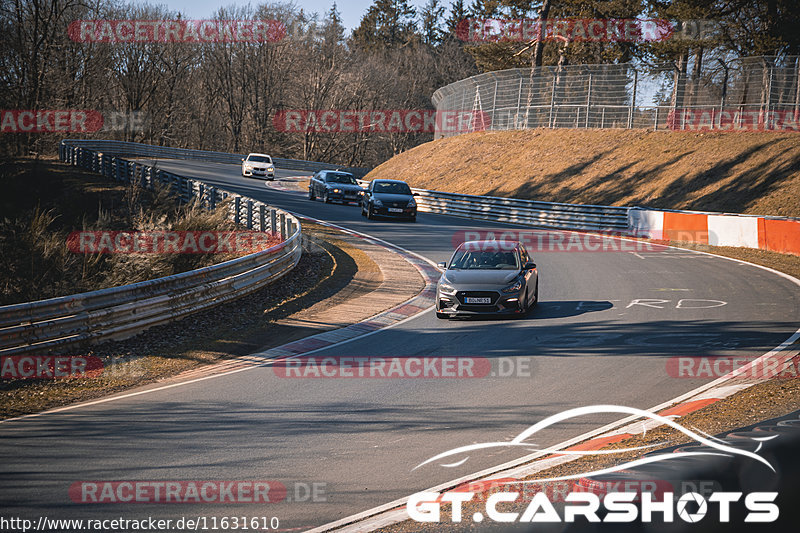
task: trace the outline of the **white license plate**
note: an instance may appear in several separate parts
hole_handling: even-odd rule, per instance
[[[466,297],[465,299],[465,303],[468,304],[490,304],[491,302],[491,298],[487,297]]]
[[[403,209],[401,208],[388,208],[389,213],[390,212],[393,212],[398,213],[403,212]]]

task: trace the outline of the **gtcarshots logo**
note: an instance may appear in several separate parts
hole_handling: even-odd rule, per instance
[[[455,357],[390,357],[326,356],[319,357],[309,356],[302,356],[274,362],[272,366],[275,375],[282,378],[333,379],[369,378],[376,379],[455,379],[525,377],[531,377],[532,357],[504,357],[494,358],[463,356]]]
[[[695,492],[690,492],[675,498],[673,493],[665,492],[659,498],[648,491],[638,492],[610,492],[601,497],[591,492],[570,492],[564,499],[565,504],[560,514],[545,492],[535,494],[523,512],[512,511],[503,505],[515,502],[521,494],[517,492],[499,492],[488,496],[483,511],[474,512],[471,518],[473,522],[482,522],[487,518],[494,522],[507,523],[513,522],[530,523],[570,523],[581,517],[589,522],[626,523],[637,521],[670,523],[676,521],[675,514],[684,522],[697,523],[707,517],[717,523],[730,523],[732,505],[743,501],[747,511],[744,521],[748,523],[774,522],[779,516],[779,509],[775,502],[778,492],[754,492],[744,495],[740,492],[715,492],[707,497]],[[473,500],[474,492],[449,492],[442,495],[435,492],[423,492],[411,495],[406,506],[408,517],[419,522],[442,522],[441,508],[443,503],[451,505],[450,522],[459,523],[463,520],[462,505]],[[606,512],[601,517],[598,513],[601,504]]]
[[[276,113],[273,118],[273,124],[276,130],[284,132],[357,133],[428,133],[439,132],[462,133],[485,130],[491,126],[491,117],[483,111],[461,110],[284,110]]]
[[[117,44],[122,43],[211,43],[217,42],[248,43],[275,42],[282,40],[286,35],[286,26],[277,20],[76,20],[68,26],[68,36],[73,41],[86,43],[97,42]]]

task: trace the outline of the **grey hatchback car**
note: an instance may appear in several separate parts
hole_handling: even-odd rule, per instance
[[[538,270],[522,243],[506,241],[472,241],[461,244],[456,250],[448,263],[439,263],[439,267],[445,269],[437,284],[436,301],[436,318],[490,314],[503,314],[523,316],[538,302]]]

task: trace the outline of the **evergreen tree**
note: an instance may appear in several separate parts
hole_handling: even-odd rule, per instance
[[[355,46],[367,50],[377,50],[401,47],[413,41],[417,36],[416,32],[415,9],[409,4],[408,0],[375,0],[362,19],[359,27],[354,30],[352,37]]]
[[[464,5],[464,0],[456,0],[451,3],[449,14],[445,21],[446,30],[450,35],[455,36],[456,34],[456,29],[461,21],[469,17],[467,10]]]
[[[440,3],[440,0],[429,0],[420,12],[420,23],[423,41],[428,44],[435,45],[441,42],[443,33],[441,24],[445,9]]]

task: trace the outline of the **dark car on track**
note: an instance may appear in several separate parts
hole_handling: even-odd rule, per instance
[[[322,198],[326,204],[335,201],[344,203],[355,202],[360,203],[364,195],[364,190],[358,183],[354,176],[347,172],[327,170],[321,170],[314,174],[309,183],[308,196],[310,200],[314,200],[318,197]]]
[[[410,187],[404,181],[388,179],[376,179],[371,181],[362,201],[362,215],[370,219],[380,216],[402,218],[412,221],[416,221],[417,205]]]
[[[538,302],[538,274],[537,267],[522,244],[514,241],[471,241],[460,244],[448,263],[439,263],[439,267],[445,269],[437,285],[435,309],[437,318],[445,318],[464,315],[503,314],[523,316]]]

